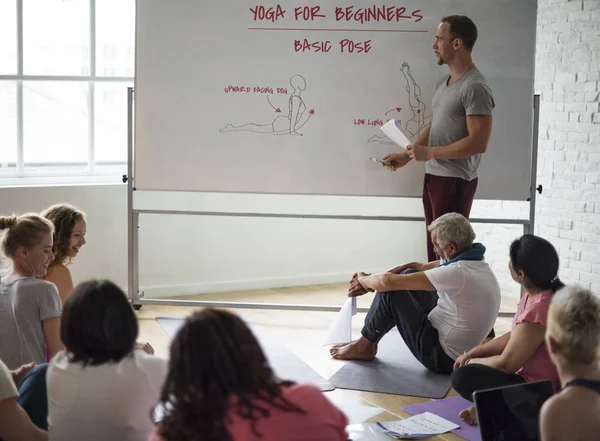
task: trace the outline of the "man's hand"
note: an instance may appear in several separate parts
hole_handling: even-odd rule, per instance
[[[134,348],[135,349],[140,349],[147,353],[148,354],[152,355],[154,354],[154,350],[150,344],[146,342],[136,342]]]
[[[11,372],[12,374],[13,380],[17,388],[18,389],[26,375],[36,366],[36,362],[33,362],[26,365],[24,365],[15,370]]]
[[[359,283],[359,277],[368,276],[369,274],[363,272],[359,272],[354,274],[352,279],[349,284],[348,297],[355,297],[360,296],[365,294],[370,291],[363,286]]]
[[[393,153],[386,156],[382,158],[382,160],[391,164],[390,166],[385,166],[388,170],[395,171],[400,168],[406,165],[411,159],[405,151],[400,153]]]
[[[432,149],[426,146],[415,144],[411,144],[407,146],[406,151],[408,155],[411,159],[415,159],[416,161],[423,162],[433,159],[431,156]]]

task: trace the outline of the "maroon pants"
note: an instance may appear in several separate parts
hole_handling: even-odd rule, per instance
[[[426,174],[424,179],[423,196],[423,202],[426,225],[427,228],[434,220],[447,213],[454,212],[460,213],[467,218],[469,217],[474,197],[477,188],[478,178],[468,181],[458,178],[437,176]],[[434,251],[429,231],[427,231],[427,253],[428,261],[433,261],[438,259]]]

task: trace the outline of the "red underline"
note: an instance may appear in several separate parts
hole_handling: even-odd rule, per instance
[[[311,31],[334,32],[383,32],[406,33],[420,33],[429,32],[426,30],[406,30],[384,29],[351,29],[329,28],[264,28],[256,27],[254,28],[248,28],[249,31]]]

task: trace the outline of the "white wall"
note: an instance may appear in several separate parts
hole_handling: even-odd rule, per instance
[[[283,219],[259,217],[212,217],[188,215],[142,214],[139,221],[139,262],[140,286],[148,298],[212,292],[235,291],[262,288],[293,286],[346,281],[358,270],[381,271],[407,260],[423,260],[425,256],[425,231],[423,225],[409,222],[309,219]],[[241,195],[145,192],[136,192],[135,208],[243,212],[364,215],[378,215],[419,214],[420,204],[408,201],[401,207],[392,207],[389,199],[305,197],[266,195]]]
[[[600,33],[600,0],[538,0],[538,14],[536,56],[536,93],[541,94],[541,103],[537,175],[538,183],[543,185],[543,193],[538,199],[536,214],[536,234],[548,239],[557,247],[561,260],[560,277],[568,283],[576,283],[600,294]],[[509,243],[510,232],[504,226],[487,226],[480,234],[487,241]],[[507,203],[490,203],[486,209],[510,216],[519,216],[523,208]],[[495,267],[499,269],[501,256],[493,255],[491,259]],[[502,276],[503,288],[511,283],[507,276]]]
[[[537,232],[550,240],[558,247],[561,258],[561,276],[569,282],[575,282],[600,293],[600,75],[600,1],[580,0],[575,1],[559,0],[539,0],[536,69],[536,88],[541,95],[542,109],[540,129],[540,146],[538,170],[538,178],[544,189],[537,214]]]

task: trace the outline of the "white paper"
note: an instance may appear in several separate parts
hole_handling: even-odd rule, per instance
[[[407,439],[414,438],[421,438],[445,433],[459,428],[459,426],[447,420],[429,412],[426,412],[406,419],[390,422],[380,423],[376,423],[385,430],[383,431],[393,437]]]
[[[352,338],[352,316],[357,314],[356,297],[351,297],[346,300],[326,335],[323,345],[330,345],[350,342]]]
[[[398,145],[404,149],[411,143],[402,131],[400,126],[400,122],[394,119],[390,119],[380,128],[386,135],[389,138]]]

